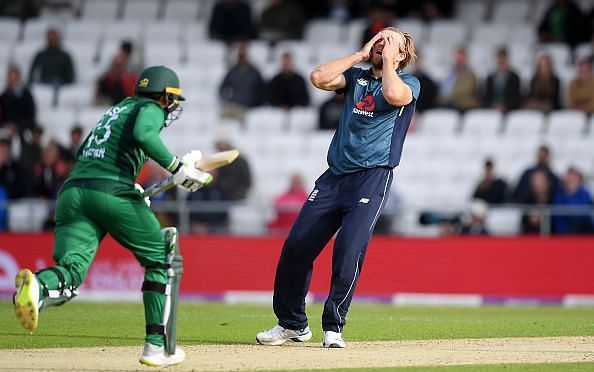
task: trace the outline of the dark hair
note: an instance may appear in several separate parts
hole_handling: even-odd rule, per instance
[[[133,51],[133,45],[130,41],[126,40],[125,40],[121,42],[120,48],[121,50],[128,54],[131,54]]]
[[[71,128],[71,134],[76,132],[78,133],[82,133],[83,131],[82,127],[78,125],[76,125]]]

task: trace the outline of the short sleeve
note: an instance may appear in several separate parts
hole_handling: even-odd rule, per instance
[[[361,69],[356,67],[352,67],[342,73],[345,78],[346,83],[345,87],[337,90],[336,89],[336,93],[340,94],[345,92],[349,90],[350,87],[354,86],[354,83],[357,77],[360,73]]]
[[[408,74],[401,74],[400,77],[405,84],[409,86],[412,92],[413,97],[415,101],[419,99],[418,98],[420,93],[420,81],[415,76]]]

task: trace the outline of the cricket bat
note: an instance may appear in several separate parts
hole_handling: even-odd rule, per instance
[[[204,157],[195,163],[196,168],[206,172],[232,163],[239,155],[239,151],[235,149],[234,150],[222,151],[209,156]],[[160,182],[146,189],[143,194],[145,197],[149,197],[169,189],[175,186],[173,179],[173,174]]]

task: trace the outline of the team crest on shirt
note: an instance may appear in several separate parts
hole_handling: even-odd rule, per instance
[[[355,105],[357,107],[354,107],[352,113],[362,115],[373,118],[374,116],[373,110],[375,109],[375,104],[372,95],[367,95],[360,101]]]
[[[362,78],[358,78],[360,79],[357,79],[357,83],[362,86],[366,86],[368,85],[368,81]]]

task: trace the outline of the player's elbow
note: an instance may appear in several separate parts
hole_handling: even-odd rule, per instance
[[[310,76],[310,80],[311,82],[316,88],[323,89],[323,84],[322,73],[318,67],[311,72]]]

